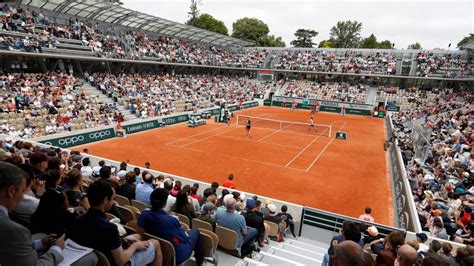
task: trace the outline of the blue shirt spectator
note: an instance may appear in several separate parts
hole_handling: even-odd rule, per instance
[[[174,247],[176,255],[176,260],[177,264],[181,264],[189,258],[194,250],[197,265],[202,265],[204,258],[202,248],[199,242],[200,234],[197,229],[192,229],[187,232],[184,231],[178,219],[166,213],[163,209],[168,198],[169,193],[166,189],[158,188],[152,192],[150,197],[151,205],[151,210],[145,209],[139,217],[137,222],[140,227],[144,228],[146,233],[162,238],[172,243]]]
[[[150,196],[154,189],[153,186],[153,177],[150,173],[146,173],[143,179],[144,183],[140,184],[137,185],[135,194],[136,200],[140,201],[147,204],[148,205],[150,205]]]

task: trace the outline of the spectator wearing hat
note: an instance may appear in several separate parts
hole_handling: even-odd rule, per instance
[[[380,238],[378,230],[375,226],[370,226],[364,231],[365,235],[362,240],[364,244],[369,244],[371,245],[377,242]]]
[[[359,218],[361,220],[369,222],[374,223],[374,219],[371,215],[372,210],[370,209],[372,208],[369,207],[365,208],[365,210],[364,214],[360,215]]]
[[[215,229],[215,212],[216,208],[214,204],[211,202],[207,202],[202,206],[201,211],[197,218],[197,219],[210,223]]]
[[[418,253],[419,252],[426,252],[430,249],[429,248],[425,243],[428,239],[427,235],[424,233],[417,233],[416,235],[416,239],[419,245]]]
[[[123,180],[125,177],[128,171],[127,170],[127,162],[121,162],[119,171],[117,173],[117,177],[121,180]]]
[[[278,238],[277,236],[278,241],[283,241],[283,235],[284,229],[282,223],[281,225],[282,217],[277,215],[276,214],[277,209],[276,205],[272,204],[271,204],[267,206],[267,207],[269,211],[268,213],[264,218],[265,221],[269,221],[274,223],[278,225]]]
[[[144,228],[145,232],[164,239],[171,242],[174,245],[176,260],[177,265],[182,263],[191,256],[193,249],[197,265],[202,265],[204,260],[203,252],[200,243],[200,235],[198,229],[192,229],[186,232],[183,229],[178,219],[169,215],[169,214],[164,211],[169,194],[168,190],[161,188],[157,188],[152,192],[150,197],[151,205],[151,209],[145,209],[138,218],[138,225]]]
[[[149,173],[145,173],[142,184],[138,184],[136,187],[135,196],[136,196],[136,200],[140,201],[150,206],[150,196],[154,189],[153,184],[154,177]]]
[[[258,215],[255,210],[256,206],[256,201],[252,198],[248,198],[246,201],[246,211],[241,213],[245,219],[247,226],[257,229],[258,233],[257,238],[260,247],[264,247],[264,242],[267,238],[270,230],[270,227],[264,223],[262,216]]]
[[[233,196],[229,194],[230,196],[225,199],[223,203],[225,204],[226,210],[224,211],[218,211],[216,214],[216,223],[220,226],[234,231],[237,235],[237,251],[239,252],[239,256],[245,256],[251,253],[254,248],[253,243],[257,237],[258,233],[257,229],[251,227],[247,227],[245,219],[243,216],[235,212],[236,201]]]

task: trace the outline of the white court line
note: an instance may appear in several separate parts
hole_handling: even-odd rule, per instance
[[[164,144],[168,144],[176,142],[183,140],[184,140],[197,136],[210,132],[217,130],[222,128],[223,127],[219,127],[217,128],[216,128],[209,130],[196,134],[186,137],[177,139],[166,143]]]
[[[284,129],[290,126],[292,124],[288,124],[287,126],[276,131],[266,136],[265,136],[257,141],[258,142],[262,141],[262,140],[267,138],[277,133],[282,131]]]
[[[262,164],[272,166],[281,168],[294,170],[304,172],[306,171],[299,169],[290,167],[286,167],[281,165],[274,164],[266,162],[254,160],[238,157],[228,155],[224,155],[224,154],[206,151],[180,146],[168,145],[171,147],[179,148],[192,151],[198,152],[211,154],[216,156],[221,157],[235,159],[245,161]]]
[[[304,148],[301,152],[296,155],[292,160],[285,165],[285,167],[289,167],[287,166],[289,165],[294,161],[306,150],[321,136],[323,132],[327,130],[327,128],[325,129],[311,142],[305,147]],[[331,124],[331,127],[335,122],[334,120]]]
[[[288,148],[301,149],[301,147],[298,147],[289,145],[279,144],[268,142],[262,142],[250,139],[241,138],[237,137],[222,135],[219,134],[215,136],[221,137],[233,139],[245,141],[257,142],[262,143],[269,144],[277,146],[287,147]]]
[[[306,170],[306,172],[308,172],[318,160],[329,146],[333,141],[335,138],[334,136],[330,141],[323,149],[319,154],[313,161],[310,165]],[[338,131],[342,130],[347,123],[347,121],[345,121],[343,125],[336,131]]]
[[[196,140],[186,144],[179,146],[180,147],[184,147],[201,141],[211,138],[220,134],[221,134],[232,131],[233,130],[238,129],[236,128],[227,128],[227,130],[224,130],[226,131],[216,133],[201,139]]]

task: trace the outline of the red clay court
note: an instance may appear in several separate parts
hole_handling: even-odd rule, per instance
[[[272,107],[258,107],[236,112],[230,127],[225,124],[208,121],[207,125],[189,129],[186,123],[161,128],[130,135],[126,138],[116,138],[82,146],[76,148],[88,148],[91,154],[119,161],[130,160],[130,164],[143,166],[146,161],[151,162],[152,169],[207,182],[217,181],[222,184],[232,172],[238,189],[294,203],[355,217],[363,213],[365,207],[371,206],[376,222],[392,226],[395,224],[391,186],[386,156],[383,146],[385,139],[384,120],[351,115],[342,116],[338,114],[324,113],[315,113],[314,124],[332,125],[332,134],[329,138],[327,128],[317,127],[321,134],[308,130],[308,126],[297,126],[293,125],[275,126],[276,123],[254,120],[251,131],[252,139],[245,138],[245,127],[236,123],[236,116],[241,115],[309,124],[310,111],[306,110],[294,110]],[[340,130],[347,132],[347,140],[334,139],[335,133]]]

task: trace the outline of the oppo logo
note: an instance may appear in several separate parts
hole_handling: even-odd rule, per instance
[[[84,141],[84,136],[80,135],[78,136],[74,136],[66,138],[63,138],[58,141],[58,143],[62,146],[70,145],[73,144],[78,143]]]
[[[94,132],[89,134],[89,138],[92,139],[102,139],[102,138],[110,135],[111,134],[110,131],[101,131],[97,132]]]

